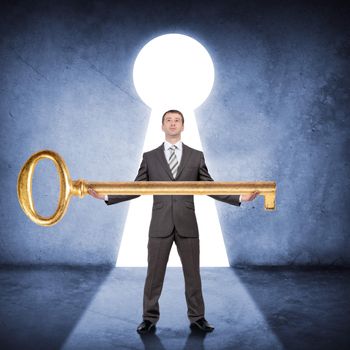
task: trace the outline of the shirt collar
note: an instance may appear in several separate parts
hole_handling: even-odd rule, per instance
[[[165,140],[164,143],[164,149],[167,150],[174,145]],[[182,151],[182,142],[180,139],[178,142],[174,144],[177,148],[178,150]]]

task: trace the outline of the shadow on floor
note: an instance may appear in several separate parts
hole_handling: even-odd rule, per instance
[[[278,338],[284,349],[345,349],[350,349],[350,270],[331,269],[300,269],[270,268],[262,269],[246,268],[244,269],[231,269],[231,274],[237,276],[260,310],[271,330]]]
[[[0,349],[60,349],[94,296],[110,272],[110,268],[48,267],[35,267],[0,267],[0,274]]]
[[[187,337],[185,345],[182,350],[205,350],[204,344],[204,340],[207,334],[196,330],[191,330],[190,334]],[[152,334],[140,335],[140,337],[144,346],[144,350],[166,350],[166,349],[160,339],[155,332],[150,333]]]

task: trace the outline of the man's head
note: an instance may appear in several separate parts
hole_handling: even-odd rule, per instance
[[[183,125],[184,123],[184,117],[182,113],[180,111],[176,110],[169,110],[165,112],[162,117],[162,124],[164,124],[165,116],[166,118],[167,114],[171,113],[172,114],[177,114],[181,117],[182,123]]]
[[[169,110],[163,114],[162,121],[162,130],[164,131],[166,139],[172,139],[175,141],[176,139],[180,139],[181,135],[181,133],[184,129],[184,119],[183,115],[180,111],[176,110]]]

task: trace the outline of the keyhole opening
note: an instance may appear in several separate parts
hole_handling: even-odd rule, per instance
[[[135,61],[133,72],[133,78],[136,90],[143,101],[150,107],[155,110],[176,108],[180,110],[193,110],[202,104],[210,93],[214,82],[214,66],[211,57],[205,48],[197,41],[189,36],[178,34],[166,34],[153,39],[144,46],[139,53]]]
[[[178,34],[168,34],[153,39],[142,48],[135,61],[133,73],[133,78],[136,90],[143,101],[152,109],[144,144],[143,152],[156,148],[164,141],[164,134],[161,130],[161,116],[166,110],[177,109],[184,113],[185,118],[184,131],[181,136],[181,140],[190,147],[202,150],[194,109],[200,106],[206,99],[210,93],[214,82],[214,65],[208,52],[199,42],[189,36]],[[141,196],[130,203],[116,264],[117,266],[128,267],[147,266],[147,249],[148,229],[151,216],[152,200],[151,196]],[[195,201],[197,218],[201,239],[201,266],[229,266],[221,229],[214,201],[206,196],[196,196]],[[182,266],[174,245],[173,245],[169,259],[168,266]]]

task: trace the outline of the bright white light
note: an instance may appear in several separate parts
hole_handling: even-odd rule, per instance
[[[153,39],[141,50],[135,61],[133,76],[136,89],[145,103],[149,105],[152,109],[144,145],[143,152],[156,148],[164,142],[164,134],[161,130],[161,117],[167,109],[177,109],[183,111],[185,118],[185,127],[181,138],[184,143],[195,149],[202,150],[201,144],[194,111],[209,95],[214,81],[214,70],[213,63],[206,49],[195,40],[185,35],[173,34],[168,34]],[[129,208],[117,260],[117,266],[130,267],[147,266],[147,249],[148,231],[152,210],[152,196],[141,196],[131,202]],[[228,260],[214,199],[204,196],[195,196],[195,202],[198,225],[200,233],[200,266],[229,266]],[[168,266],[182,266],[174,243],[169,259]],[[139,162],[134,168],[138,169]]]
[[[193,110],[203,103],[210,93],[214,80],[214,67],[210,56],[207,51],[199,42],[188,36],[177,34],[167,34],[156,38],[147,43],[141,50],[136,59],[134,66],[133,76],[135,87],[142,100],[153,109],[157,107],[165,110],[176,107],[180,110],[186,109]]]

